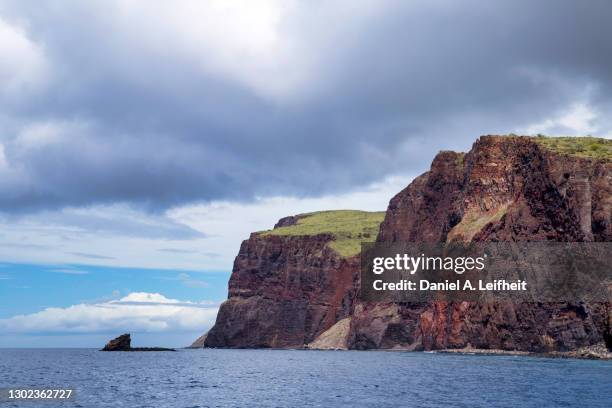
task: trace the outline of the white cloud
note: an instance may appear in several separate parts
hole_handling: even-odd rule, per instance
[[[85,21],[76,23],[86,25],[88,32],[105,36],[100,53],[111,52],[99,62],[138,82],[147,80],[142,71],[159,61],[175,61],[174,65],[198,70],[207,77],[212,75],[244,85],[262,97],[274,99],[286,99],[311,89],[312,82],[319,80],[320,71],[329,61],[330,56],[352,39],[354,26],[369,18],[373,18],[385,8],[373,0],[324,2],[307,6],[297,0],[214,0],[203,1],[191,0],[178,0],[171,2],[154,2],[143,0],[95,0],[87,3],[73,2],[63,9],[43,4],[39,7],[60,20],[75,24],[71,19],[75,14]],[[64,61],[56,61],[60,72]],[[20,30],[21,37],[27,39]]]
[[[194,288],[206,288],[210,286],[206,281],[196,279],[192,278],[189,274],[185,273],[180,273],[177,278],[187,287]]]
[[[42,148],[52,144],[58,144],[70,137],[81,136],[86,124],[78,122],[58,121],[46,121],[44,122],[34,122],[23,127],[15,140],[15,144],[18,148],[25,149],[31,149]]]
[[[180,301],[173,299],[169,299],[162,295],[158,293],[137,292],[133,292],[122,298],[117,302],[151,302],[169,304],[174,304],[181,303]]]
[[[597,122],[600,116],[593,107],[586,103],[574,103],[570,107],[554,117],[546,119],[541,122],[532,124],[523,129],[518,132],[532,135],[538,134],[580,136],[590,134],[595,135],[599,132],[605,131]]]
[[[186,287],[193,288],[206,288],[211,287],[209,283],[205,281],[193,278],[189,273],[182,272],[174,277],[161,277],[156,279],[171,281],[177,281]]]
[[[9,167],[8,162],[6,158],[5,149],[4,145],[1,142],[0,144],[0,171],[1,171],[8,168]]]
[[[337,194],[314,198],[281,197],[261,198],[249,203],[217,202],[201,205],[179,207],[164,214],[150,214],[122,205],[74,208],[13,217],[0,218],[0,259],[13,262],[31,262],[35,259],[39,262],[49,264],[76,264],[83,263],[114,266],[160,268],[204,271],[209,270],[230,270],[242,240],[247,239],[251,232],[269,229],[282,217],[307,212],[334,209],[353,209],[375,211],[384,211],[390,199],[410,182],[411,176],[396,176],[365,187],[362,191]],[[190,277],[183,279],[183,284],[190,287],[205,287],[206,283]],[[85,257],[94,251],[97,257]],[[19,242],[19,251],[14,249]]]
[[[255,2],[246,0],[216,0],[206,1],[180,0],[170,3],[132,0],[110,3],[106,1],[100,3],[99,8],[115,10],[114,19],[109,23],[114,26],[113,31],[121,34],[121,41],[127,41],[140,50],[165,59],[169,57],[187,60],[191,66],[199,67],[202,71],[240,82],[265,96],[280,95],[289,92],[302,81],[307,72],[304,68],[302,54],[296,51],[291,35],[282,31],[282,22],[296,5],[294,0],[263,0]]]
[[[177,222],[187,225],[192,228],[206,233],[211,237],[207,241],[207,250],[222,255],[218,258],[209,260],[210,264],[222,266],[229,269],[242,241],[248,238],[251,232],[269,229],[282,217],[303,213],[324,210],[353,209],[371,211],[382,211],[386,210],[389,200],[411,181],[411,176],[399,177],[395,176],[366,187],[362,191],[331,195],[315,198],[277,197],[258,199],[251,203],[214,202],[204,205],[187,206],[168,211],[168,216]]]
[[[19,315],[4,319],[0,319],[0,331],[7,333],[84,333],[129,331],[136,332],[173,332],[206,331],[214,322],[218,309],[218,305],[212,302],[185,302],[168,298],[158,293],[134,292],[118,300],[113,300],[92,304],[79,304],[63,308],[48,308],[36,313],[25,315]]]
[[[28,38],[24,30],[19,27],[12,25],[0,18],[0,55],[2,55],[2,62],[0,65],[0,97],[7,94],[16,95],[30,88],[39,84],[44,80],[47,69],[47,64],[42,49]]]

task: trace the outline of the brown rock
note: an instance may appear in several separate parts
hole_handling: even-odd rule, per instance
[[[126,333],[121,335],[116,338],[109,341],[101,351],[131,351],[131,335]]]
[[[199,337],[188,347],[186,347],[190,349],[194,349],[203,348],[204,347],[207,335],[207,333]]]
[[[343,258],[328,247],[334,236],[323,234],[304,236],[272,236],[253,234],[242,245],[235,262],[229,286],[229,298],[221,307],[215,326],[209,332],[205,342],[206,347],[299,347],[325,338],[322,334],[343,319],[351,318],[346,347],[356,349],[394,349],[417,350],[444,349],[492,349],[542,352],[575,350],[603,342],[612,348],[612,310],[609,303],[584,304],[560,303],[508,303],[438,302],[427,304],[380,302],[362,302],[356,298],[360,282],[358,256]],[[545,241],[584,242],[612,240],[612,162],[606,158],[589,158],[552,151],[534,138],[518,137],[482,136],[468,153],[441,152],[436,156],[429,171],[418,177],[391,200],[377,238],[379,242],[408,241],[412,242],[483,241]],[[299,223],[299,216],[282,218],[276,227],[285,227]]]
[[[176,351],[170,348],[154,347],[139,347],[135,348],[131,347],[131,338],[130,334],[126,333],[121,335],[116,338],[109,341],[101,351],[130,351],[128,352],[137,351]]]
[[[471,241],[611,241],[612,237],[610,226],[612,193],[612,163],[608,160],[598,160],[555,153],[545,149],[532,138],[485,136],[477,141],[470,152],[464,155],[444,151],[435,158],[430,171],[420,176],[391,200],[378,238],[380,242],[396,241],[439,242],[454,240]],[[610,337],[610,304],[574,304],[450,303],[381,305],[356,303],[354,311],[350,346],[354,348],[379,348],[438,349],[471,347],[493,349],[534,351],[571,350],[598,343]]]
[[[344,350],[348,348],[348,337],[350,333],[351,318],[349,317],[337,322],[330,328],[321,334],[311,343],[306,346],[310,349],[329,350]]]
[[[355,282],[359,261],[357,257],[343,258],[326,245],[334,238],[328,234],[305,236],[267,236],[253,233],[250,238],[243,242],[235,262],[229,285],[229,298],[220,308],[215,326],[209,331],[205,343],[206,347],[301,347],[310,342],[341,319],[349,316],[356,291]]]

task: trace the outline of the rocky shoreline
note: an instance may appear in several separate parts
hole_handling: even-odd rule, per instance
[[[612,361],[612,352],[608,351],[603,343],[571,351],[533,352],[512,350],[492,349],[465,348],[457,349],[446,349],[423,351],[408,350],[399,348],[385,349],[356,350],[343,347],[336,347],[324,344],[320,347],[312,344],[306,345],[302,348],[264,348],[268,350],[302,350],[325,351],[350,351],[365,352],[372,351],[395,352],[445,354],[474,355],[507,356],[535,357],[548,358],[583,359],[584,360],[601,360]],[[186,349],[198,349],[211,348],[213,347],[186,347]],[[232,348],[218,347],[218,349],[234,349]]]
[[[569,358],[578,359],[601,360],[612,360],[612,352],[608,351],[604,344],[600,343],[592,346],[583,347],[579,349],[570,351],[531,352],[511,350],[491,349],[477,349],[473,348],[451,349],[447,349],[432,351],[439,353],[473,355],[498,355],[521,356],[552,358]]]

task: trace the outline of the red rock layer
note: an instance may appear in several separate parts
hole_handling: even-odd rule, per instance
[[[250,238],[242,243],[229,283],[229,299],[221,306],[215,325],[208,334],[205,343],[207,347],[301,347],[309,343],[339,320],[349,316],[352,309],[358,268],[358,257],[342,258],[326,246],[333,238],[326,234],[301,237],[291,236],[271,236],[252,234]]]
[[[413,304],[357,301],[356,295],[359,284],[359,257],[343,259],[325,245],[333,238],[326,234],[304,237],[252,235],[242,245],[235,262],[229,286],[229,298],[221,307],[216,323],[206,338],[207,347],[302,347],[341,319],[352,317],[347,347],[356,349],[395,348],[419,350],[472,347],[477,348],[533,351],[570,350],[604,341],[612,342],[612,312],[610,304],[452,303]],[[482,136],[468,153],[441,152],[435,158],[429,171],[420,176],[391,200],[377,241],[445,242],[451,240],[502,241],[612,241],[612,162],[558,154],[542,148],[533,138]],[[277,226],[290,225],[296,221],[295,216],[280,220]]]
[[[442,151],[434,160],[430,171],[422,175],[392,199],[381,227],[378,241],[444,242],[452,240],[499,241],[612,241],[612,163],[558,154],[544,149],[532,138],[486,136],[479,139],[466,155]],[[569,350],[611,339],[612,312],[609,304],[531,303],[443,303],[423,304],[363,303],[357,302],[353,314],[349,347],[358,349],[381,348],[402,348],[418,350],[471,347],[475,348],[535,351]]]

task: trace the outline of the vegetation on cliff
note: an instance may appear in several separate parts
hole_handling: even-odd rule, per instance
[[[581,157],[608,160],[612,160],[612,140],[608,139],[592,137],[550,137],[540,136],[533,139],[540,145],[549,150],[559,153]]]
[[[379,227],[385,216],[385,212],[371,212],[351,210],[338,210],[336,211],[325,211],[302,214],[294,225],[279,227],[269,231],[262,232],[261,235],[300,236],[307,236],[321,234],[332,234],[335,240],[330,243],[329,247],[345,258],[358,254],[361,249],[361,242],[375,242]]]
[[[460,223],[455,226],[449,233],[447,239],[449,241],[457,240],[467,242],[471,241],[474,236],[490,223],[498,222],[507,212],[509,206],[509,202],[487,212],[472,212],[465,214]]]

